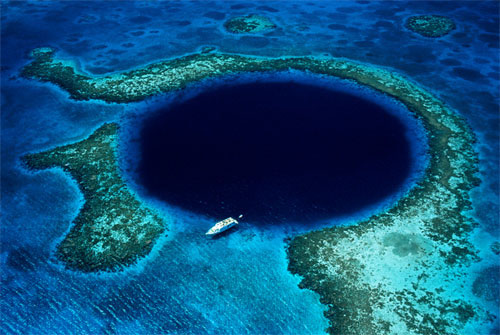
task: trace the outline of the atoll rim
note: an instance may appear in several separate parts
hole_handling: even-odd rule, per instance
[[[454,333],[471,318],[480,316],[483,312],[468,301],[453,287],[463,276],[463,267],[478,258],[477,252],[469,241],[475,222],[463,213],[470,208],[469,190],[477,184],[477,158],[472,146],[474,137],[463,119],[422,88],[398,74],[375,66],[350,61],[345,59],[302,57],[265,58],[217,53],[192,55],[149,65],[144,68],[100,78],[76,74],[73,68],[45,55],[37,58],[23,69],[24,76],[50,81],[68,90],[73,98],[86,99],[100,99],[112,102],[124,102],[141,100],[156,94],[182,88],[192,82],[211,77],[242,72],[298,70],[346,79],[350,79],[393,97],[402,102],[423,124],[427,132],[430,158],[424,179],[392,208],[365,221],[349,227],[334,227],[293,238],[288,248],[289,270],[305,278],[301,285],[313,289],[321,295],[321,301],[329,307],[330,332],[348,334],[381,334],[390,327]],[[451,282],[434,288],[435,280],[443,266],[449,268],[442,282]],[[423,295],[434,301],[431,311]],[[396,280],[394,273],[400,274]],[[369,280],[377,276],[377,281]]]

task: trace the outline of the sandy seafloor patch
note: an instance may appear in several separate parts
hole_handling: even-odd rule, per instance
[[[173,220],[168,237],[156,245],[151,256],[124,273],[94,276],[67,272],[51,258],[54,244],[64,235],[83,201],[73,182],[59,171],[46,171],[33,174],[19,168],[19,157],[25,153],[76,141],[87,136],[105,121],[123,121],[126,126],[121,136],[128,138],[127,129],[148,104],[112,105],[96,102],[75,102],[55,86],[17,78],[19,68],[28,62],[27,53],[35,47],[50,46],[57,48],[60,56],[78,60],[82,69],[95,74],[119,71],[163,59],[193,52],[206,45],[216,46],[220,51],[264,56],[315,55],[329,54],[393,68],[424,86],[466,118],[477,136],[482,184],[472,192],[474,215],[479,223],[474,241],[482,260],[471,267],[470,282],[462,289],[471,291],[476,277],[496,274],[488,269],[500,261],[489,247],[500,235],[498,213],[499,115],[498,2],[493,2],[292,2],[240,3],[236,2],[181,2],[169,3],[124,2],[118,6],[112,2],[24,2],[2,3],[1,142],[2,146],[1,169],[2,214],[0,259],[2,268],[1,313],[3,333],[157,333],[162,332],[191,333],[262,333],[319,334],[328,326],[318,294],[298,288],[299,278],[288,274],[283,238],[290,232],[280,228],[263,230],[243,225],[238,232],[208,243],[202,235],[212,222],[171,209],[147,199],[148,203],[162,209]],[[429,39],[405,30],[404,21],[409,16],[429,13],[445,15],[455,20],[458,28],[440,39]],[[234,35],[223,32],[223,19],[251,12],[268,16],[278,25],[277,29],[263,35]],[[498,317],[498,296],[484,294],[477,300]],[[475,328],[479,334],[489,334],[488,328]]]

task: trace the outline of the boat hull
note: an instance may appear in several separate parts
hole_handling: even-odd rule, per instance
[[[238,221],[232,218],[229,218],[218,222],[208,231],[207,231],[206,235],[211,236],[213,236],[221,233],[237,225]]]

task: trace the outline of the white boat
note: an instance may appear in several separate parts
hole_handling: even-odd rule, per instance
[[[218,222],[206,232],[206,235],[216,235],[238,224],[239,222],[235,219],[231,217],[225,219]],[[243,215],[241,215],[237,218],[239,219],[243,217]]]

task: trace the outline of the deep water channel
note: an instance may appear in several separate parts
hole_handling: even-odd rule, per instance
[[[181,102],[159,106],[143,123],[140,135],[139,159],[137,172],[138,184],[155,198],[187,211],[217,219],[243,214],[247,222],[262,224],[293,222],[305,224],[351,214],[377,203],[401,190],[414,170],[415,156],[407,125],[386,105],[366,95],[294,81],[261,81],[211,87]]]

